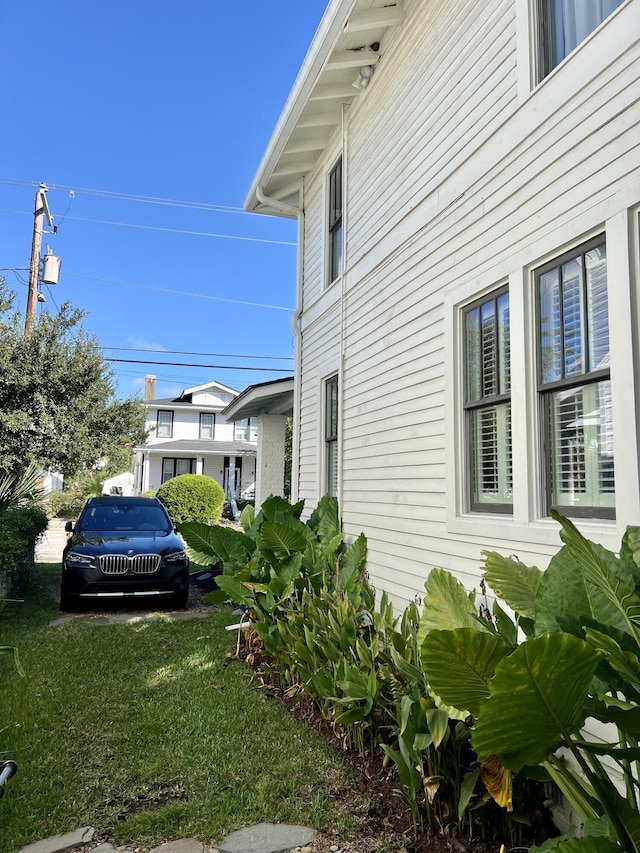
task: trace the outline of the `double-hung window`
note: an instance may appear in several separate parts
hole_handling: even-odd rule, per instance
[[[334,281],[342,274],[343,214],[343,189],[342,158],[340,158],[329,174],[329,191],[328,206],[329,210],[328,223],[328,284]]]
[[[200,413],[200,422],[199,435],[200,439],[214,439],[215,423],[215,414],[209,413]]]
[[[471,511],[512,513],[512,457],[509,294],[507,289],[501,289],[467,307],[464,311],[465,408],[468,457],[468,504]]]
[[[194,473],[195,470],[196,460],[192,458],[163,458],[162,463],[162,484],[177,476]]]
[[[556,508],[565,515],[592,517],[615,517],[615,499],[612,406],[610,366],[606,246],[604,236],[591,241],[536,270],[539,351],[538,368],[546,473],[546,509]]]
[[[325,445],[326,467],[326,492],[337,498],[338,490],[338,430],[339,426],[338,413],[338,376],[336,375],[326,381],[325,386]]]
[[[538,0],[538,22],[540,65],[540,80],[548,74],[601,24],[625,0]]]
[[[173,418],[174,414],[173,411],[167,410],[159,410],[157,413],[157,419],[156,436],[159,437],[172,438],[173,434]]]

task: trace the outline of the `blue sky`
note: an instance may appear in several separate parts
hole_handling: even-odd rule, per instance
[[[234,366],[230,369],[113,363],[120,395],[140,394],[145,373],[158,376],[157,396],[175,395],[183,388],[213,379],[239,389],[293,372],[293,339],[288,311],[242,304],[237,302],[292,308],[295,304],[296,226],[290,221],[241,213],[241,205],[287,96],[327,4],[327,0],[250,0],[240,3],[211,0],[134,0],[93,3],[82,0],[0,0],[0,30],[4,35],[0,63],[3,129],[0,135],[0,266],[18,297],[18,307],[24,311],[36,186],[41,181],[49,185],[48,202],[59,232],[43,239],[63,261],[59,285],[43,290],[49,309],[68,301],[87,312],[85,327],[97,336],[106,356]],[[208,209],[121,199],[110,194],[203,203]],[[209,357],[174,355],[170,351],[209,353]],[[234,239],[177,232],[228,235]],[[238,365],[269,370],[239,370]]]

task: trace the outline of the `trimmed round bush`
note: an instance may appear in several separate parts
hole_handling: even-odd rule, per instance
[[[219,521],[224,503],[224,492],[221,486],[208,476],[191,474],[184,474],[173,478],[162,484],[155,495],[165,506],[175,525],[191,522],[213,523]]]

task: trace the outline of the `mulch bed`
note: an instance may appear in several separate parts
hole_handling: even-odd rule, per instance
[[[440,834],[429,837],[426,832],[416,837],[410,811],[396,793],[399,783],[394,766],[384,765],[382,755],[359,753],[327,723],[318,712],[315,704],[304,694],[291,695],[288,691],[279,687],[270,676],[267,657],[262,653],[259,639],[252,633],[253,646],[243,643],[239,650],[239,657],[252,667],[260,687],[286,706],[293,715],[312,728],[336,750],[348,764],[352,766],[362,780],[364,789],[371,798],[372,806],[368,814],[362,817],[362,836],[349,845],[341,845],[341,849],[348,849],[353,853],[375,850],[375,842],[383,839],[390,847],[403,848],[410,853],[499,853],[500,849],[509,850],[508,844],[503,849],[501,842],[476,839],[461,839],[456,837],[454,823],[443,826]],[[362,793],[345,788],[342,797],[359,803]]]

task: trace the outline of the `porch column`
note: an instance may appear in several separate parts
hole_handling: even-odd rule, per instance
[[[256,494],[255,499],[256,511],[270,494],[283,496],[284,488],[284,472],[285,440],[287,417],[283,415],[262,414],[258,416],[257,422]]]
[[[204,475],[204,456],[196,456],[196,469],[195,473],[199,475]]]

